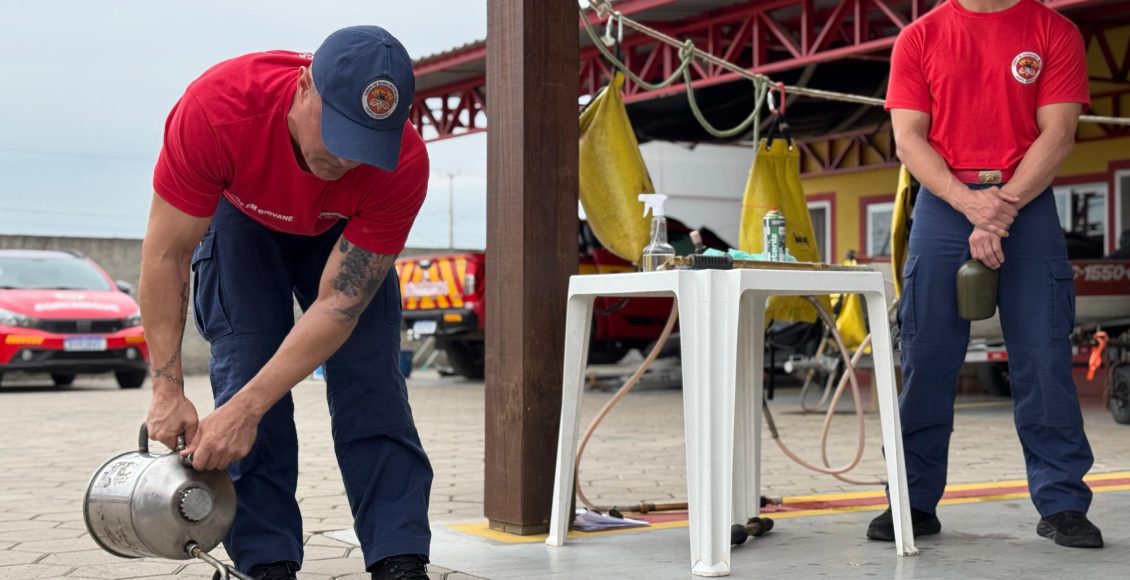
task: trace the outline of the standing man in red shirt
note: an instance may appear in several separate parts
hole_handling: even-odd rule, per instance
[[[394,260],[403,247],[425,195],[430,164],[422,139],[407,120],[415,88],[411,61],[403,46],[384,29],[361,25],[333,32],[314,54],[276,51],[245,55],[214,66],[191,84],[167,118],[163,147],[154,174],[154,191],[141,268],[141,307],[152,355],[153,397],[147,422],[151,436],[171,447],[183,433],[196,470],[228,469],[238,494],[237,516],[223,543],[239,569],[257,579],[292,580],[301,565],[304,540],[297,498],[298,448],[290,390],[324,362],[335,450],[367,566],[374,579],[424,580],[431,536],[427,516],[432,470],[414,425],[399,364],[401,309]],[[191,279],[196,327],[211,344],[210,373],[217,410],[201,420],[184,393],[180,353]],[[306,313],[295,323],[292,310],[295,299]]]
[[[891,112],[899,158],[924,186],[917,197],[899,312],[904,390],[900,403],[914,535],[937,534],[942,526],[934,513],[944,491],[957,378],[968,346],[969,323],[958,316],[955,283],[957,269],[972,256],[999,272],[998,306],[1008,352],[1016,425],[1026,460],[1031,497],[1041,517],[1036,533],[1068,547],[1102,547],[1102,533],[1085,517],[1093,496],[1082,479],[1093,463],[1071,372],[1070,334],[1074,324],[1074,280],[1050,184],[1072,148],[1081,107],[1089,105],[1088,78],[1082,36],[1070,21],[1034,0],[949,0],[902,31],[894,47],[886,108]],[[866,534],[872,539],[894,541],[893,521],[889,510],[873,521]]]

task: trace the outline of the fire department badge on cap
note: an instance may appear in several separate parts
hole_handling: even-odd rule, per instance
[[[1042,69],[1042,59],[1037,53],[1031,52],[1022,52],[1016,56],[1012,63],[1011,72],[1015,79],[1022,84],[1031,84],[1036,81],[1040,74]]]
[[[411,59],[401,43],[387,31],[377,26],[352,26],[333,32],[315,52],[310,67],[315,87],[322,98],[321,136],[327,150],[339,158],[358,161],[388,171],[394,171],[398,166],[404,134],[415,92],[415,81]]]
[[[399,92],[395,84],[387,80],[381,79],[372,82],[365,89],[362,96],[362,108],[368,116],[376,120],[382,120],[391,116],[397,108],[399,100]]]

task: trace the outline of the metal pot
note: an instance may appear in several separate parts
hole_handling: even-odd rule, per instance
[[[179,452],[184,449],[184,438],[179,436],[177,450],[163,455],[149,453],[147,426],[141,425],[137,450],[115,456],[96,471],[88,486],[83,507],[87,530],[98,545],[109,553],[125,558],[154,557],[181,560],[199,557],[192,551],[207,552],[217,546],[232,524],[236,511],[236,497],[233,483],[224,471],[194,471],[188,461],[182,462]]]

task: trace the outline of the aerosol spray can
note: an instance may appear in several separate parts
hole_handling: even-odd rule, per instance
[[[763,252],[769,261],[783,261],[785,255],[786,233],[786,222],[783,214],[778,211],[775,206],[763,217]]]

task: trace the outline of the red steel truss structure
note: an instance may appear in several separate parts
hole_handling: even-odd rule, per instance
[[[623,0],[613,4],[617,10],[673,37],[693,40],[697,47],[753,72],[769,74],[844,58],[886,58],[898,34],[906,25],[930,11],[937,0],[754,0],[743,2],[698,0],[680,5],[680,0]],[[446,72],[464,70],[463,78],[444,84],[431,83],[417,92],[410,118],[430,142],[485,131],[488,106],[485,90],[485,43],[480,41],[416,62],[417,79],[425,79]],[[1112,89],[1095,93],[1095,113],[1121,115],[1124,98],[1130,97],[1130,54],[1116,55],[1103,27],[1119,24],[1107,17],[1122,13],[1108,0],[1040,0],[1056,10],[1070,10],[1087,38],[1088,46],[1098,46],[1108,70],[1096,72],[1092,80],[1111,82]],[[890,130],[884,127],[866,132],[825,138],[841,143],[821,148],[810,144],[803,148],[808,172],[822,173],[857,166],[896,163],[893,152],[885,135]],[[677,49],[644,35],[627,33],[620,47],[624,61],[634,73],[651,83],[669,77],[679,64]],[[593,94],[607,83],[613,68],[591,44],[581,49],[578,94]],[[738,81],[739,75],[696,60],[690,68],[693,89]],[[629,81],[625,85],[625,102],[630,103],[664,97],[686,90],[683,82],[653,92]],[[1085,138],[1100,138],[1127,134],[1124,129],[1100,126]],[[696,14],[685,14],[697,6],[706,10]],[[603,27],[594,14],[589,21]]]

